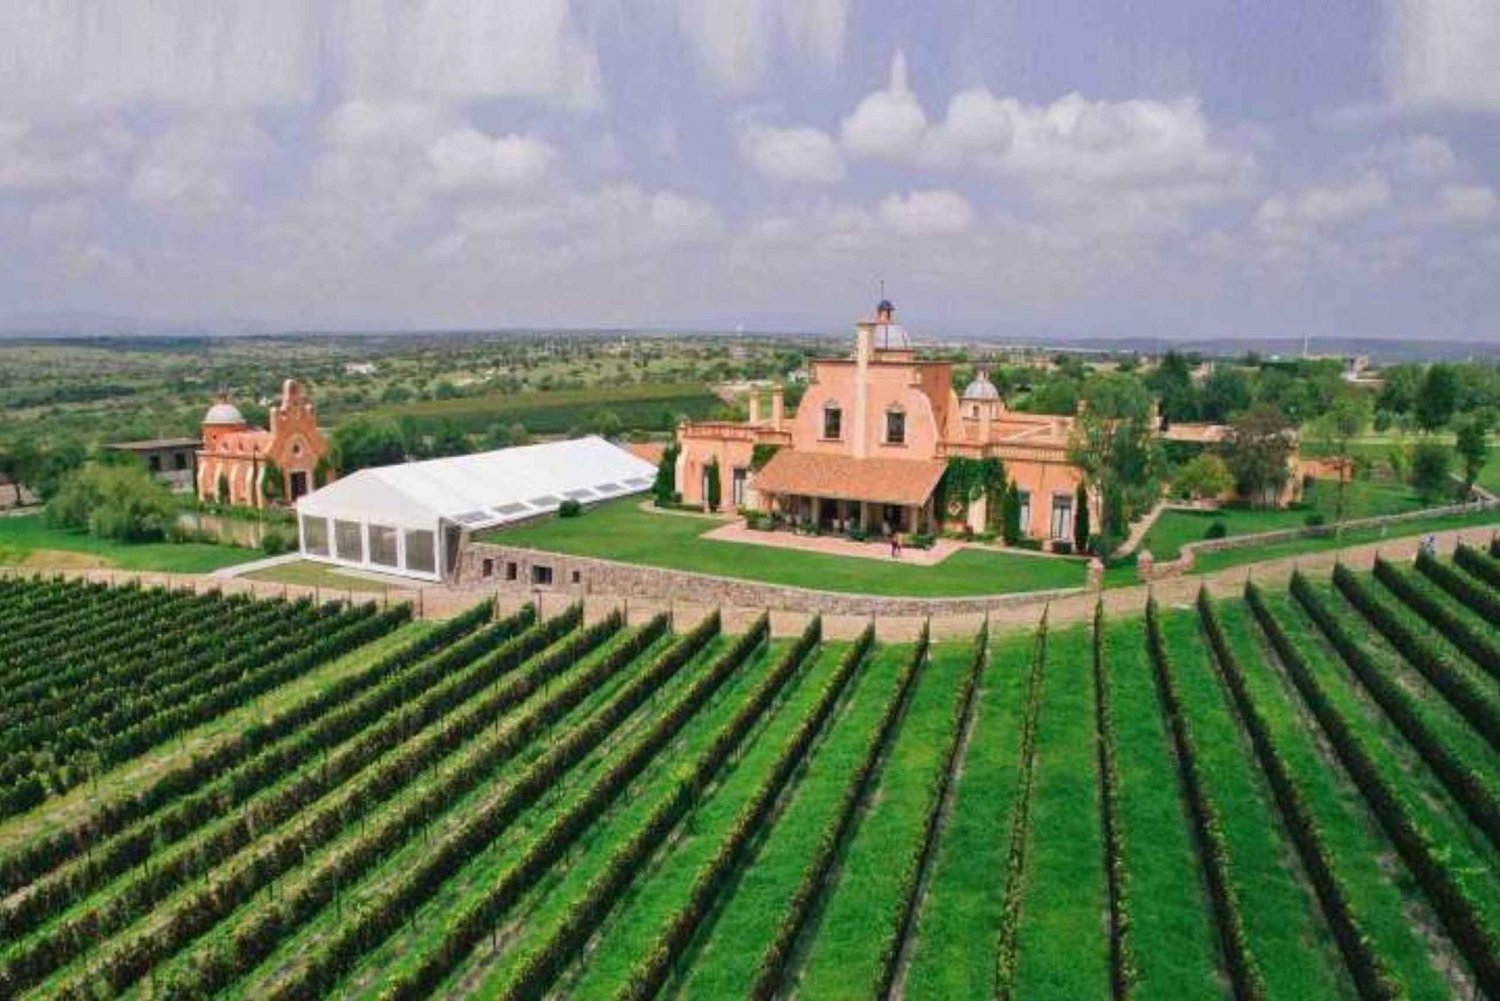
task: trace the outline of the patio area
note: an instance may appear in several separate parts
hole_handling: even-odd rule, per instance
[[[929,550],[903,545],[899,558],[892,556],[889,540],[876,539],[860,542],[839,536],[800,534],[785,529],[771,530],[749,529],[742,520],[726,524],[705,533],[700,537],[706,540],[750,544],[758,546],[921,566],[936,566],[966,545],[961,541],[938,538]]]

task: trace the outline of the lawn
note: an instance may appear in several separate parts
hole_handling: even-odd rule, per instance
[[[846,557],[698,538],[718,525],[701,519],[642,511],[638,499],[628,498],[599,505],[576,519],[551,518],[479,536],[480,540],[566,553],[798,587],[877,595],[927,597],[980,595],[1084,586],[1085,566],[1081,559],[1006,554],[966,548],[936,566],[925,567],[892,561]]]
[[[49,527],[39,514],[0,517],[0,563],[26,564],[43,567],[75,562],[80,565],[101,566],[125,570],[182,573],[206,573],[220,568],[261,558],[262,554],[253,550],[205,543],[124,543],[96,538],[84,532]],[[48,558],[53,553],[71,554],[71,558]]]
[[[352,591],[362,593],[381,593],[393,589],[407,589],[416,585],[414,581],[398,578],[377,578],[339,570],[334,567],[310,561],[297,561],[248,572],[240,575],[246,579],[322,588],[337,591]]]
[[[1327,523],[1333,523],[1337,505],[1337,484],[1316,482],[1307,487],[1304,504],[1295,509],[1265,509],[1242,507],[1228,507],[1213,511],[1170,510],[1163,512],[1146,536],[1142,546],[1158,560],[1177,559],[1182,545],[1204,539],[1210,525],[1222,521],[1229,537],[1303,527],[1313,512],[1321,514]],[[1346,486],[1345,519],[1354,519],[1412,511],[1424,507],[1422,499],[1405,484],[1358,479]]]

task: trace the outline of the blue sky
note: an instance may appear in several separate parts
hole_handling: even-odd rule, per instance
[[[0,9],[0,319],[95,312],[182,325],[368,329],[545,325],[699,326],[839,330],[868,308],[881,278],[918,335],[1363,336],[1500,340],[1500,0],[1326,0],[1307,4],[1168,2],[857,2],[853,0],[220,0],[8,0]]]

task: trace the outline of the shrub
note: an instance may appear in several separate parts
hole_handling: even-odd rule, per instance
[[[1072,541],[1059,539],[1054,541],[1052,545],[1053,552],[1060,555],[1072,555],[1074,551],[1074,545]]]
[[[935,541],[935,536],[929,532],[919,532],[911,535],[907,543],[910,547],[920,549],[931,549]]]
[[[1327,520],[1325,515],[1319,511],[1314,511],[1306,516],[1303,523],[1310,528],[1315,528],[1323,526]]]
[[[1211,540],[1225,538],[1228,534],[1228,529],[1226,523],[1222,520],[1216,520],[1210,524],[1205,532],[1204,538]]]
[[[153,541],[165,538],[176,520],[176,510],[169,492],[143,468],[132,465],[89,465],[65,477],[57,493],[47,504],[46,521],[55,526],[86,530],[97,537],[129,542]]]
[[[1432,500],[1451,495],[1453,485],[1449,479],[1450,451],[1447,446],[1434,442],[1424,442],[1417,443],[1411,450],[1409,482],[1425,499]]]
[[[267,530],[262,538],[260,547],[263,552],[269,556],[279,555],[287,551],[290,547],[290,540],[279,531]]]
[[[582,505],[578,500],[570,498],[563,501],[559,507],[558,512],[560,518],[576,518],[582,514]]]

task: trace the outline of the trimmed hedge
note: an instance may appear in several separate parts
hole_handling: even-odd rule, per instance
[[[1226,641],[1213,601],[1204,587],[1198,593],[1197,605],[1219,674],[1231,696],[1240,721],[1248,736],[1323,912],[1361,998],[1384,1001],[1404,996],[1404,989],[1377,952],[1373,950],[1350,903],[1346,889],[1334,869],[1331,855],[1293,777],[1281,756],[1267,722],[1252,697],[1245,682],[1244,669]]]
[[[1404,621],[1403,610],[1381,599],[1342,563],[1334,568],[1332,580],[1337,588],[1345,597],[1408,662],[1413,665],[1492,746],[1500,749],[1500,714],[1494,702],[1432,645],[1410,621]],[[1388,576],[1395,576],[1387,565]]]
[[[1121,785],[1117,753],[1117,744],[1108,672],[1103,649],[1104,609],[1102,599],[1096,603],[1093,619],[1092,665],[1096,699],[1096,742],[1098,754],[1102,830],[1109,909],[1109,934],[1112,990],[1114,998],[1123,999],[1130,995],[1138,973],[1131,936],[1129,897],[1129,876],[1118,819],[1120,809],[1119,792]]]
[[[1401,802],[1395,790],[1388,785],[1356,735],[1323,690],[1305,659],[1266,605],[1258,585],[1248,581],[1245,593],[1248,604],[1296,687],[1347,771],[1470,967],[1482,992],[1491,996],[1500,995],[1500,944],[1486,927],[1466,886],[1447,866],[1445,849],[1431,839]],[[1292,586],[1307,591],[1306,582],[1295,572]]]
[[[1490,632],[1477,627],[1468,619],[1457,613],[1439,598],[1445,588],[1435,582],[1437,578],[1423,570],[1423,577],[1407,572],[1384,560],[1377,558],[1373,574],[1382,584],[1476,663],[1500,680],[1500,644]],[[1438,576],[1448,574],[1462,581],[1462,576],[1424,553],[1418,557],[1418,566],[1437,567]],[[1500,623],[1500,615],[1487,621]],[[1500,614],[1500,602],[1496,611]]]
[[[1500,847],[1500,807],[1486,785],[1469,765],[1455,756],[1427,725],[1418,702],[1410,693],[1381,669],[1365,646],[1349,633],[1299,572],[1293,574],[1291,592],[1395,726],[1429,766],[1469,817],[1496,847]]]
[[[1231,863],[1228,847],[1216,809],[1203,786],[1196,742],[1181,704],[1172,665],[1161,634],[1158,606],[1153,595],[1148,601],[1146,608],[1147,645],[1178,763],[1179,776],[1192,819],[1212,908],[1219,930],[1228,975],[1236,997],[1243,999],[1266,998],[1266,988],[1244,930],[1239,901],[1230,877]]]

